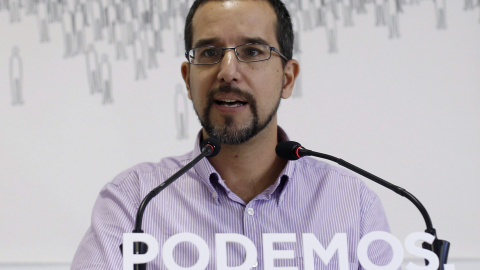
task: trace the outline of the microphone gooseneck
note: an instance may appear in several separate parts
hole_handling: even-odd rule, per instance
[[[221,145],[217,138],[210,137],[201,142],[201,153],[196,158],[186,165],[157,187],[148,193],[141,203],[138,209],[137,213],[135,226],[134,233],[143,233],[142,226],[142,221],[144,212],[149,202],[165,188],[176,180],[190,169],[204,157],[212,157],[216,155],[221,151]]]
[[[198,156],[162,183],[147,194],[140,204],[139,209],[138,207],[135,223],[135,227],[132,233],[143,233],[142,227],[142,223],[144,212],[148,203],[164,189],[176,180],[190,169],[204,157],[211,157],[215,156],[219,153],[221,149],[221,145],[218,139],[212,137],[204,140],[200,143],[201,152]],[[145,243],[139,242],[134,242],[134,254],[145,254],[148,248]],[[134,270],[146,270],[146,264],[134,264]],[[122,244],[119,249],[123,252]]]
[[[434,246],[424,243],[423,248],[431,250],[438,256],[440,263],[440,269],[443,269],[443,266],[447,261],[450,243],[448,241],[437,239],[436,230],[434,229],[428,212],[418,199],[406,190],[372,174],[358,167],[339,158],[329,155],[309,150],[302,147],[300,143],[293,141],[287,141],[277,144],[276,149],[275,149],[278,156],[284,159],[291,160],[296,160],[304,156],[313,156],[333,161],[340,165],[349,169],[383,186],[410,200],[417,208],[421,213],[425,221],[427,229],[424,231],[436,237],[432,245]]]

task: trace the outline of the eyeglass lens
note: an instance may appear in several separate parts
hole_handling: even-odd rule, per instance
[[[266,60],[270,58],[270,46],[265,44],[245,44],[235,48],[237,57],[240,61],[245,62],[253,62]],[[191,63],[196,64],[209,64],[216,63],[220,61],[223,55],[223,48],[221,47],[206,46],[192,49],[189,54],[189,58]]]

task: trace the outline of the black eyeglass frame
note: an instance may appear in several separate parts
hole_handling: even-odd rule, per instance
[[[270,59],[272,54],[271,53],[273,51],[275,52],[286,61],[290,60],[285,56],[276,48],[268,44],[260,43],[247,43],[245,44],[239,45],[234,47],[230,47],[210,46],[202,46],[190,49],[190,50],[185,52],[185,57],[187,58],[187,62],[194,65],[211,65],[218,64],[223,59],[226,50],[230,50],[230,49],[234,50],[235,55],[238,61],[248,63],[255,62],[259,62],[266,61]],[[268,58],[260,60],[248,61],[244,61],[240,59],[236,49],[239,47],[246,46],[249,45],[265,45],[269,47],[270,48],[270,54]],[[211,63],[193,63],[190,61],[189,52],[190,52],[196,49],[203,48],[209,48],[207,47],[216,48],[221,48],[222,50],[222,54],[218,61]]]

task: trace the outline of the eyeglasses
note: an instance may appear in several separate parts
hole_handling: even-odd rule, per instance
[[[288,61],[287,57],[286,57],[277,49],[267,44],[253,43],[246,44],[233,47],[227,47],[207,46],[197,47],[185,52],[185,56],[190,64],[199,65],[210,65],[219,63],[223,57],[225,50],[233,49],[237,58],[241,62],[256,62],[265,61],[271,58],[271,52],[273,51],[280,55],[285,61]]]

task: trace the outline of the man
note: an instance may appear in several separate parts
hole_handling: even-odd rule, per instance
[[[257,248],[257,259],[251,269],[271,269],[275,267],[293,267],[287,269],[304,269],[302,233],[312,233],[325,248],[337,233],[346,233],[348,240],[348,257],[349,269],[360,269],[356,248],[361,237],[371,231],[388,230],[386,219],[378,198],[354,175],[313,159],[306,158],[293,162],[288,162],[277,157],[274,149],[279,141],[287,140],[286,135],[277,125],[277,111],[281,98],[289,98],[299,71],[299,63],[292,59],[293,37],[290,17],[284,5],[278,0],[261,1],[255,0],[231,1],[195,1],[186,20],[185,39],[187,62],[182,64],[181,71],[190,98],[203,127],[192,152],[182,156],[167,158],[156,164],[141,164],[119,175],[103,189],[96,203],[92,217],[92,224],[80,246],[73,262],[72,269],[121,269],[122,257],[118,249],[124,234],[132,231],[138,206],[147,193],[161,183],[200,153],[199,142],[208,137],[216,137],[222,142],[222,149],[217,156],[202,160],[192,169],[152,200],[146,209],[143,230],[158,240],[161,251],[163,243],[176,234],[188,232],[197,235],[206,242],[210,250],[208,269],[222,269],[215,257],[215,234],[232,233],[246,236]],[[291,250],[292,258],[271,260],[263,251],[263,233],[295,234],[296,241],[274,243],[274,250]],[[173,251],[174,264],[185,268],[194,265],[199,259],[199,251],[192,243],[184,242],[177,245]],[[244,246],[230,243],[226,247],[227,266],[238,266],[244,262],[246,254]],[[375,242],[369,249],[370,261],[382,266],[390,261],[390,250]],[[339,269],[338,255],[334,256],[326,266],[317,256],[313,262],[315,269]],[[160,254],[156,259],[148,264],[149,269],[166,269],[164,260]]]

